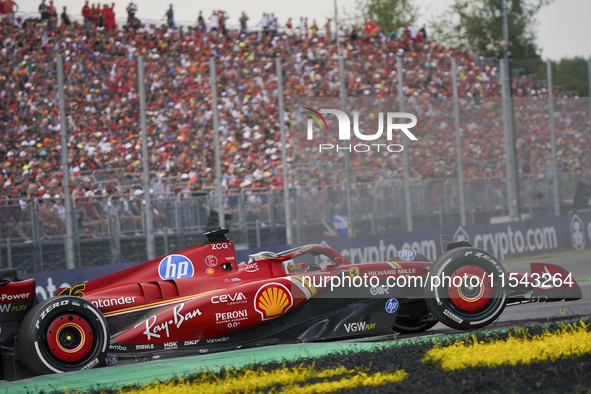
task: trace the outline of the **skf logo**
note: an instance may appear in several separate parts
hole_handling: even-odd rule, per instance
[[[162,260],[159,265],[158,270],[159,274],[161,278],[166,280],[173,279],[178,279],[190,277],[194,276],[194,268],[192,263],[187,257],[180,255],[169,255]]]
[[[302,112],[312,118],[307,120],[307,140],[314,140],[314,122],[316,122],[321,130],[329,130],[327,123],[322,114],[331,114],[336,116],[338,121],[338,139],[344,141],[351,140],[351,122],[349,117],[345,112],[334,109],[321,109],[320,112],[308,107],[301,107],[307,111]],[[409,129],[417,125],[417,119],[415,115],[409,113],[397,112],[386,112],[386,135],[387,141],[393,141],[393,130],[400,130],[412,141],[418,140]],[[386,151],[394,153],[398,153],[403,150],[403,146],[399,144],[359,144],[352,146],[341,146],[330,144],[319,144],[319,152],[330,150],[356,152],[362,153],[372,151]],[[384,129],[384,113],[378,112],[378,130],[373,134],[366,134],[362,133],[359,127],[359,111],[353,111],[353,132],[356,138],[365,141],[374,141],[378,139],[383,135]],[[410,123],[395,123],[394,119],[410,119]]]
[[[293,298],[289,290],[283,285],[279,283],[270,283],[260,287],[255,296],[255,301],[254,308],[261,316],[263,321],[268,320],[283,314],[293,305]]]
[[[360,275],[360,272],[359,268],[355,267],[353,268],[349,268],[349,275],[352,279]]]

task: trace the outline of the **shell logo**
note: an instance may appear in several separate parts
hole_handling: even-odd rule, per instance
[[[261,287],[256,293],[255,298],[254,309],[261,314],[262,320],[268,320],[283,314],[293,305],[293,298],[287,287],[279,283],[268,283]]]

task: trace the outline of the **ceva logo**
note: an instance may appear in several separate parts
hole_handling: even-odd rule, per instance
[[[163,259],[160,263],[158,268],[159,274],[161,278],[166,280],[173,279],[178,279],[190,277],[194,276],[194,267],[191,261],[187,257],[180,255],[169,255]]]
[[[336,116],[338,121],[338,139],[344,141],[351,140],[351,122],[349,117],[345,112],[334,109],[321,109],[320,112],[308,107],[301,107],[307,111],[302,112],[311,117],[307,122],[307,140],[314,140],[314,120],[322,130],[324,129],[329,130],[326,120],[321,114],[331,114]],[[417,125],[417,119],[415,115],[409,113],[397,112],[386,112],[386,135],[387,141],[393,141],[393,130],[401,130],[410,140],[415,141],[419,140],[408,130]],[[359,144],[352,146],[342,146],[330,144],[319,144],[319,152],[330,150],[356,152],[364,153],[374,150],[378,152],[385,151],[396,153],[401,152],[404,148],[399,144]],[[378,139],[383,135],[384,129],[384,113],[378,112],[378,130],[373,134],[365,134],[360,131],[359,126],[359,111],[353,111],[353,132],[356,138],[365,141],[374,141]],[[394,123],[394,119],[410,119],[410,123]]]

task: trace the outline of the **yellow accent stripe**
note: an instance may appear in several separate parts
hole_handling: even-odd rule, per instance
[[[222,291],[227,289],[217,289],[219,290],[214,290],[194,295],[177,298],[176,299],[166,300],[149,304],[139,305],[140,306],[131,307],[109,312],[103,313],[104,316],[111,316],[115,314],[121,314],[125,312],[132,311],[137,311],[145,309],[154,309],[152,308],[160,305],[164,306],[167,304],[172,304],[179,301],[184,300],[193,299],[206,294]]]
[[[477,341],[475,336],[447,347],[436,346],[425,354],[422,362],[430,362],[447,371],[479,366],[490,367],[496,367],[502,365],[509,365],[528,364],[537,361],[555,360],[562,357],[574,357],[583,355],[591,352],[591,334],[588,330],[590,324],[585,324],[582,320],[577,324],[568,325],[561,330],[533,336],[527,335],[527,331],[517,332],[516,336],[510,335],[506,340],[488,341]]]
[[[405,379],[407,375],[402,369],[394,373],[384,373],[380,372],[369,375],[360,369],[350,370],[340,367],[318,371],[313,367],[281,368],[270,371],[254,370],[228,371],[222,378],[209,373],[203,374],[191,383],[182,378],[175,382],[159,383],[153,383],[137,388],[124,388],[117,393],[138,394],[176,393],[180,394],[201,393],[221,394],[226,393],[249,393],[267,391],[275,386],[281,386],[274,390],[275,392],[304,394],[332,392],[338,390],[350,388],[378,386],[393,382],[399,382]],[[305,383],[312,379],[325,379],[316,383]],[[326,379],[335,377],[344,376],[339,380],[327,381]]]
[[[317,289],[315,288],[311,282],[311,280],[306,280],[305,282],[302,276],[291,276],[292,282],[299,288],[304,292],[308,299],[315,295],[317,293]]]

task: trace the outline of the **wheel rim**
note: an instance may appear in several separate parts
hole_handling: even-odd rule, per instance
[[[444,273],[452,278],[451,286],[440,288],[445,291],[441,298],[442,303],[459,317],[473,321],[485,316],[493,310],[506,298],[506,289],[502,286],[502,282],[498,274],[493,272],[491,283],[490,274],[487,268],[478,263],[462,263],[452,267],[446,271],[452,274]],[[480,286],[472,289],[459,287],[453,285],[453,278],[459,276],[464,277],[464,273],[468,277],[477,276],[480,282],[484,276],[484,283]],[[456,284],[460,281],[456,278]]]
[[[91,326],[87,320],[83,317],[75,314],[66,314],[58,317],[49,325],[47,332],[47,343],[50,354],[61,362],[69,363],[72,362],[77,362],[89,355],[93,346],[94,338]]]
[[[494,288],[490,287],[490,279],[487,281],[488,272],[481,267],[476,265],[463,266],[458,268],[451,277],[450,285],[448,287],[448,293],[452,303],[459,309],[468,312],[474,312],[483,309],[490,302],[494,292]],[[459,283],[459,286],[455,286],[454,283]]]

